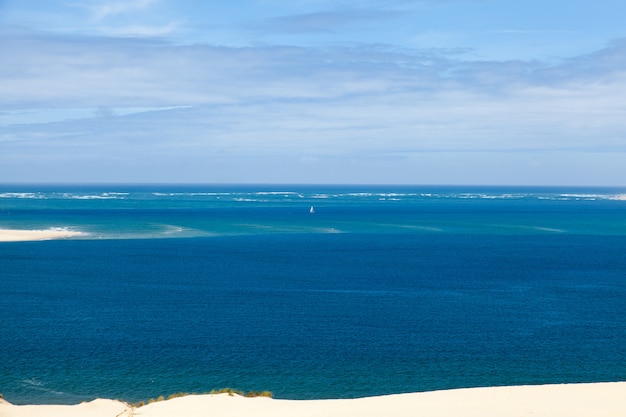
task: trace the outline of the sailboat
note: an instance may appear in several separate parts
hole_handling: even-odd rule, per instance
[[[315,210],[313,206],[310,206],[309,214],[310,212],[310,214],[314,214],[315,212]]]

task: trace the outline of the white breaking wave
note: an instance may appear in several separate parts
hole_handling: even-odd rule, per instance
[[[248,193],[224,192],[173,192],[169,193],[157,192],[153,192],[152,195],[159,197],[168,197],[191,196],[226,196],[244,194],[250,194]]]
[[[123,199],[124,197],[112,195],[101,194],[99,195],[65,195],[65,198],[73,199],[78,200],[104,200],[119,199]]]
[[[45,196],[38,193],[26,192],[8,192],[4,193],[0,193],[0,198],[6,198],[27,199],[43,199],[47,198]]]
[[[255,192],[252,194],[261,195],[297,195],[297,193],[296,192],[286,191],[265,191],[261,192]]]

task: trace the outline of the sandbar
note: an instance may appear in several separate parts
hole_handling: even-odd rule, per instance
[[[7,229],[0,229],[0,242],[34,241],[57,239],[64,239],[88,235],[83,232],[69,230],[64,228],[49,228],[51,229],[33,230]]]
[[[354,399],[320,400],[285,400],[262,397],[246,398],[237,395],[221,394],[191,395],[153,403],[140,407],[134,407],[124,402],[100,399],[76,405],[15,405],[0,399],[0,417],[7,417],[120,417],[124,416],[161,417],[183,416],[188,417],[210,416],[215,417],[343,417],[348,416],[371,417],[416,417],[520,417],[524,416],[567,417],[622,417],[626,415],[626,382],[594,383],[475,388],[392,395]]]

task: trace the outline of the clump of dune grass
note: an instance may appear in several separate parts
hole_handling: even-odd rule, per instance
[[[178,392],[179,393],[174,393],[167,396],[167,400],[171,400],[170,399],[182,397],[190,395],[194,395],[194,393]]]
[[[165,397],[161,395],[156,398],[150,398],[147,402],[142,400],[137,402],[131,403],[129,403],[130,406],[134,408],[138,408],[143,406],[157,402],[164,401]]]
[[[160,402],[165,400],[164,396],[162,395],[161,395],[156,398],[157,399],[151,398],[148,402],[148,404],[156,402]]]
[[[219,394],[227,394],[230,396],[238,395],[244,397],[250,398],[257,397],[263,397],[272,398],[273,396],[272,392],[268,391],[251,391],[245,392],[241,390],[230,388],[222,388],[211,390],[208,394],[214,395]],[[161,395],[156,398],[151,398],[147,401],[141,401],[128,404],[134,408],[138,408],[153,403],[191,395],[202,395],[202,393],[195,393],[179,392],[171,394],[166,397]]]
[[[244,396],[244,392],[243,391],[231,388],[221,388],[217,390],[214,390],[216,389],[210,391],[209,394],[213,395],[218,394],[222,394],[226,393],[230,396],[237,395]]]
[[[265,397],[272,398],[273,394],[269,391],[249,391],[246,393],[240,390],[229,388],[222,388],[217,390],[213,390],[208,394],[221,394],[226,393],[231,396],[237,395],[249,398],[258,397]]]
[[[272,398],[273,396],[272,392],[268,391],[250,391],[244,395],[249,398],[256,397],[263,397]]]

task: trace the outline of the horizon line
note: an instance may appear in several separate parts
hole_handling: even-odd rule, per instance
[[[182,182],[177,181],[157,182],[150,182],[82,181],[0,181],[0,187],[7,186],[132,186],[216,186],[220,187],[231,186],[302,186],[306,187],[313,186],[336,187],[426,187],[479,187],[494,188],[498,187],[515,188],[626,188],[626,184],[620,185],[548,184],[510,184],[466,183],[359,183],[352,182],[338,183],[312,182],[204,182]]]

